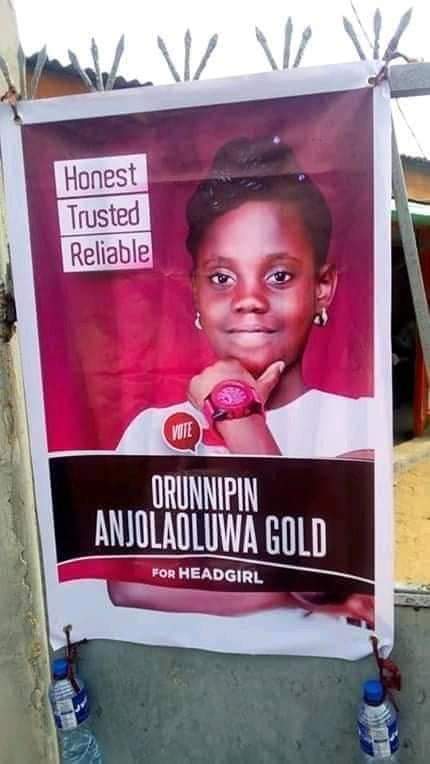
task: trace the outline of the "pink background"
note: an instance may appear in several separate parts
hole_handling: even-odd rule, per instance
[[[314,328],[304,361],[307,384],[327,391],[350,396],[373,395],[373,230],[372,89],[356,91],[76,121],[23,127],[23,134],[33,261],[49,450],[114,449],[127,424],[143,407],[168,405],[185,399],[188,379],[207,364],[212,355],[203,334],[195,329],[189,277],[191,262],[185,247],[185,204],[197,181],[204,176],[218,147],[233,137],[279,135],[293,148],[301,171],[311,174],[325,195],[332,212],[334,227],[330,253],[340,272],[339,286],[326,329]],[[154,264],[154,270],[90,273],[63,273],[53,166],[54,160],[138,153],[147,152]]]

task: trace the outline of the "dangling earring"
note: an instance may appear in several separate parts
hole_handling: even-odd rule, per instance
[[[202,327],[200,317],[200,313],[198,310],[196,313],[194,324],[197,330],[202,330]]]
[[[323,307],[319,313],[316,313],[313,319],[313,323],[317,326],[321,327],[325,327],[327,325],[328,321],[328,315],[327,311],[325,307]]]

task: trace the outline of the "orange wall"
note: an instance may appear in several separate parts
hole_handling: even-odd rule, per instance
[[[39,84],[37,94],[37,98],[43,98],[67,95],[83,93],[88,91],[81,78],[77,75],[67,73],[63,74],[47,71],[42,74]],[[29,89],[32,73],[27,78],[27,88]]]
[[[407,160],[403,160],[403,165],[405,172],[408,193],[408,197],[412,200],[419,202],[430,202],[430,162],[428,168],[418,168],[409,164]]]

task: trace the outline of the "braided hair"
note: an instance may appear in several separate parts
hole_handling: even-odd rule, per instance
[[[309,176],[297,169],[293,151],[276,136],[257,140],[238,138],[225,144],[217,151],[207,178],[200,182],[188,202],[186,212],[188,226],[187,247],[195,263],[200,245],[209,226],[219,217],[249,201],[274,201],[297,205],[313,246],[316,266],[321,267],[327,259],[332,227],[330,211],[322,193]]]

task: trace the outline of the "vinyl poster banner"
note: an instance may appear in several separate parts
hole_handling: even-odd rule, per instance
[[[2,145],[15,287],[52,645],[64,643],[63,625],[72,623],[74,638],[106,638],[243,653],[281,653],[358,658],[370,652],[370,635],[375,632],[388,652],[392,642],[390,260],[390,100],[387,86],[368,82],[378,65],[368,63],[280,72],[241,78],[20,103],[22,123],[16,125],[6,104],[1,109]]]

